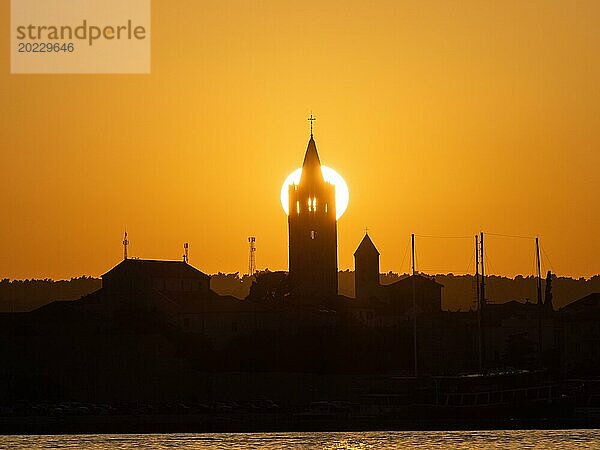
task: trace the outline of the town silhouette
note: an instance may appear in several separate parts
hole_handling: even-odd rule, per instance
[[[5,280],[0,283],[0,340],[2,360],[0,371],[0,431],[32,433],[75,432],[348,429],[599,426],[600,382],[600,278],[573,280],[542,272],[538,247],[536,275],[509,279],[485,274],[485,232],[472,237],[475,257],[473,274],[434,276],[416,271],[413,234],[410,274],[380,273],[380,244],[367,229],[354,250],[354,271],[339,272],[335,186],[324,179],[312,125],[299,183],[288,186],[289,271],[256,271],[253,259],[254,238],[250,238],[250,267],[248,276],[219,274],[212,277],[190,264],[186,243],[182,260],[153,260],[128,257],[129,236],[123,238],[123,258],[98,279],[80,278],[65,282],[46,280],[20,282]]]

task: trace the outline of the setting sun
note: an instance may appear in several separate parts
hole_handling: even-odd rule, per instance
[[[335,195],[337,216],[336,219],[338,219],[343,215],[347,208],[349,201],[349,191],[346,183],[342,176],[333,169],[323,165],[322,164],[321,168],[325,181],[334,185],[335,187]],[[281,189],[280,196],[282,207],[286,214],[289,214],[289,210],[288,187],[293,184],[297,185],[300,181],[302,169],[298,168],[287,177],[284,182]]]

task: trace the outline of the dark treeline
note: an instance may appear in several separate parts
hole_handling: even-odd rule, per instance
[[[102,280],[91,277],[80,277],[69,280],[54,281],[50,279],[38,280],[13,280],[3,279],[0,283],[0,312],[9,312],[30,311],[55,300],[75,300],[100,288]],[[502,303],[513,300],[536,302],[536,279],[532,276],[511,278],[492,275],[486,277],[486,296],[492,303]],[[473,275],[435,274],[435,280],[444,285],[442,297],[444,310],[453,311],[467,311],[475,305],[475,283]],[[556,309],[594,292],[600,292],[600,274],[587,279],[583,278],[553,277],[553,302]],[[211,277],[211,289],[221,295],[229,295],[242,299],[248,296],[254,277],[237,273],[218,273]],[[349,297],[354,297],[354,272],[349,270],[339,272],[339,293]],[[381,284],[390,284],[408,275],[389,272],[380,274]]]
[[[514,278],[491,275],[486,277],[486,296],[491,303],[503,303],[514,300],[525,302],[536,302],[536,278],[532,276],[523,277],[519,275]],[[437,274],[435,280],[445,286],[442,292],[442,305],[444,310],[451,311],[467,311],[475,305],[475,277],[471,275]],[[553,305],[557,309],[594,292],[600,292],[600,275],[596,275],[588,279],[582,278],[577,279],[553,276]],[[211,277],[211,288],[220,295],[231,295],[241,299],[246,297],[252,283],[253,277],[246,275],[240,277],[238,273],[228,274],[219,273]],[[354,270],[339,271],[339,294],[354,298]],[[409,275],[389,272],[380,274],[380,281],[382,285],[390,284]]]
[[[513,300],[537,303],[536,277],[531,276],[526,277],[520,276],[510,278],[492,275],[486,277],[486,298],[493,303],[503,303]],[[464,311],[475,305],[475,281],[473,275],[449,275],[436,275],[436,280],[444,285],[442,300],[443,309],[455,311],[459,309]],[[600,292],[600,274],[588,279],[583,278],[575,279],[567,277],[559,277],[553,276],[552,281],[553,305],[555,310],[595,292]],[[545,287],[545,276],[542,283]]]
[[[38,279],[14,280],[4,279],[0,281],[0,312],[15,312],[30,311],[55,300],[76,300],[100,288],[101,286],[101,280],[97,278],[83,276],[66,280]]]
[[[245,274],[241,276],[239,273],[222,273],[220,272],[211,276],[210,286],[212,290],[220,295],[226,296],[229,295],[241,299],[246,298],[250,290],[252,283],[256,277]]]
[[[486,277],[486,296],[491,303],[503,303],[513,300],[536,303],[536,278],[532,276],[523,277],[519,275],[514,278],[491,275]],[[467,311],[475,305],[475,277],[471,275],[437,274],[434,278],[445,287],[442,292],[443,309],[450,311]],[[568,277],[559,277],[553,276],[553,305],[557,309],[594,292],[600,292],[600,275],[596,275],[588,279],[583,278],[575,279]],[[253,278],[247,275],[219,273],[211,277],[211,288],[220,295],[231,295],[241,299],[247,297]],[[339,271],[339,294],[354,298],[354,270]],[[380,281],[383,285],[393,283],[408,275],[389,272],[380,274]]]

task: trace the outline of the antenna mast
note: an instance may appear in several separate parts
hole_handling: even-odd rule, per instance
[[[255,258],[256,250],[256,237],[252,236],[248,238],[249,248],[248,274],[251,276],[256,272],[256,262]]]
[[[183,262],[187,264],[189,261],[189,242],[188,244],[187,242],[183,244],[184,252],[183,258]]]
[[[128,257],[127,247],[129,243],[129,241],[127,237],[127,231],[125,231],[124,234],[124,238],[122,243],[123,245],[123,259],[127,261]]]

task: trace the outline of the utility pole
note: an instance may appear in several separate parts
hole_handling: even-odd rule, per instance
[[[414,233],[411,234],[412,256],[412,292],[413,314],[413,341],[414,363],[414,376],[418,378],[418,365],[417,342],[417,319],[416,296],[416,281],[415,258],[415,237]]]

